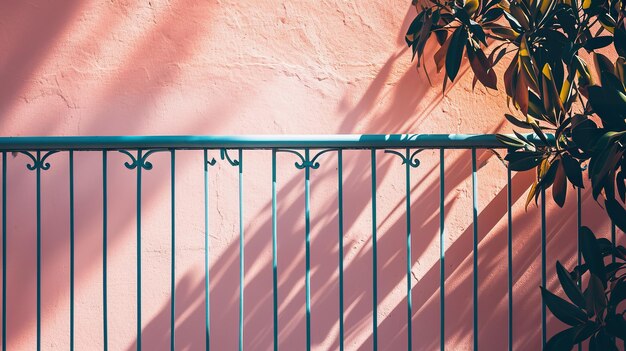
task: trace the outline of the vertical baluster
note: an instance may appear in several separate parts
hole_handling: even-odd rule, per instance
[[[577,265],[581,265],[582,258],[581,247],[580,234],[580,230],[582,218],[581,192],[581,188],[577,187]],[[577,280],[578,287],[582,287],[582,282],[580,274]],[[582,343],[578,343],[578,351],[582,351]]]
[[[444,153],[443,147],[440,151],[440,226],[439,238],[440,244],[440,350],[443,351],[445,348],[445,244],[445,176]]]
[[[137,159],[137,184],[136,188],[137,194],[137,209],[136,207],[137,215],[137,227],[136,242],[137,276],[137,304],[136,308],[137,320],[137,350],[141,351],[141,328],[142,324],[141,319],[141,192],[142,150],[139,148]]]
[[[307,351],[311,349],[311,318],[310,285],[310,166],[306,164],[305,169],[305,254],[306,266],[305,279],[306,301],[306,345]],[[307,162],[310,160],[309,149],[305,149],[305,159]]]
[[[108,255],[107,248],[107,242],[108,230],[107,226],[108,220],[108,210],[107,199],[108,195],[107,184],[108,183],[107,176],[107,151],[103,149],[102,154],[103,184],[103,347],[105,351],[108,350],[108,329],[107,286],[107,259]]]
[[[238,162],[239,177],[239,223],[240,235],[239,239],[240,259],[239,266],[240,264],[240,294],[239,317],[239,351],[243,351],[244,323],[244,239],[243,206],[243,154],[242,149],[238,149],[239,163]]]
[[[70,150],[69,152],[70,190],[70,351],[74,351],[74,151]]]
[[[611,241],[614,246],[616,243],[616,227],[614,222],[612,220],[611,223]],[[615,263],[616,259],[615,254],[612,254],[611,257],[611,262],[614,263]]]
[[[407,262],[406,262],[407,306],[407,333],[408,351],[412,350],[412,307],[411,284],[411,268],[412,264],[411,251],[411,183],[410,173],[411,163],[410,156],[410,148],[406,148],[406,155],[405,169],[406,177],[406,191],[405,195],[406,201],[406,225],[407,229],[406,244],[406,256]]]
[[[277,198],[277,185],[276,162],[276,149],[272,149],[272,260],[273,282],[273,336],[274,350],[278,351],[278,283],[277,260]]]
[[[546,286],[546,215],[545,192],[545,188],[542,187],[541,192],[541,284],[544,288],[548,288]],[[545,347],[547,338],[546,321],[546,306],[542,296],[541,314],[542,322],[542,347]]]
[[[512,248],[513,244],[513,240],[512,236],[513,232],[512,209],[512,192],[511,169],[507,164],[507,220],[508,224],[507,227],[508,231],[507,242],[508,276],[508,350],[512,351],[513,347],[513,253]]]
[[[472,183],[473,205],[473,336],[474,350],[478,350],[478,282],[478,197],[477,173],[476,160],[476,149],[472,147]]]
[[[377,183],[376,178],[376,149],[371,149],[371,167],[372,189],[372,268],[373,284],[372,288],[373,292],[372,294],[373,304],[372,320],[373,326],[373,346],[374,350],[377,350],[378,341],[377,328],[378,323],[377,308],[377,235],[376,205],[376,187]]]
[[[209,302],[210,298],[209,283],[209,205],[208,201],[209,183],[209,172],[208,174],[209,164],[207,150],[203,149],[204,163],[204,203],[205,239],[204,247],[205,255],[204,259],[205,279],[205,350],[210,351],[210,306]]]
[[[37,314],[36,321],[36,330],[37,335],[36,346],[38,351],[41,349],[41,183],[41,165],[36,166],[36,238],[37,263],[36,280],[37,284],[36,303]],[[41,160],[41,151],[37,151],[37,161]]]
[[[6,300],[7,286],[6,281],[7,269],[6,271],[7,263],[7,242],[6,217],[7,208],[6,210],[7,174],[7,166],[6,153],[4,150],[2,153],[2,244],[2,291],[3,289],[2,298],[2,347],[3,351],[7,351],[7,343],[6,322],[7,308]]]
[[[74,243],[74,186],[73,151],[69,149],[69,187],[70,223],[70,350],[74,351]]]
[[[175,292],[176,276],[175,272],[176,252],[175,221],[175,149],[171,149],[171,190],[171,300],[170,304],[171,306],[170,349],[175,351],[175,307],[176,303]]]
[[[343,219],[343,160],[342,149],[338,149],[338,214],[339,236],[338,240],[339,252],[339,326],[339,341],[340,351],[344,351],[344,298],[343,294],[344,290],[343,283],[344,283],[343,268],[344,253],[343,249],[344,224]]]

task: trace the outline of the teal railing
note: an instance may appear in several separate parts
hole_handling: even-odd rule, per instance
[[[174,351],[175,335],[175,249],[176,238],[175,215],[175,166],[177,150],[197,150],[204,154],[204,196],[205,246],[204,251],[205,287],[205,326],[206,350],[210,348],[209,251],[209,168],[218,161],[213,158],[209,159],[208,150],[219,150],[221,159],[238,170],[239,234],[239,350],[243,349],[244,321],[244,215],[243,210],[244,192],[243,183],[244,157],[247,150],[270,149],[272,157],[272,226],[273,348],[278,351],[278,290],[277,187],[277,153],[291,153],[297,157],[296,168],[304,170],[305,184],[305,239],[306,341],[306,350],[311,349],[310,230],[310,171],[319,167],[319,157],[326,153],[337,153],[338,213],[338,233],[339,309],[337,313],[339,324],[339,349],[344,350],[344,315],[343,236],[344,232],[343,211],[343,151],[351,149],[369,150],[371,154],[372,228],[372,346],[375,351],[378,347],[378,288],[376,196],[377,149],[400,157],[405,168],[406,212],[406,281],[408,349],[413,349],[412,331],[411,262],[411,169],[419,166],[418,153],[425,149],[439,150],[440,166],[439,228],[440,256],[440,350],[445,348],[445,277],[444,156],[444,149],[471,149],[473,213],[473,347],[478,350],[478,204],[477,149],[503,149],[494,135],[442,135],[358,135],[242,136],[124,136],[82,137],[0,137],[0,149],[2,159],[2,350],[7,350],[6,296],[7,286],[7,218],[8,156],[12,153],[25,154],[29,159],[28,170],[36,172],[36,218],[37,282],[36,308],[37,350],[41,348],[41,201],[41,174],[50,168],[50,155],[61,152],[69,155],[70,231],[70,348],[74,350],[74,262],[74,155],[78,152],[95,151],[102,154],[103,190],[103,273],[103,348],[108,349],[107,268],[107,154],[118,151],[129,157],[124,167],[136,171],[136,216],[137,256],[136,261],[137,287],[137,350],[142,349],[141,242],[142,237],[141,216],[142,172],[151,170],[150,155],[159,152],[169,153],[171,165],[171,309],[170,314],[171,330],[170,347]],[[508,235],[508,349],[513,350],[512,237],[511,194],[511,169],[507,171]],[[541,284],[546,285],[546,235],[545,192],[541,192]],[[542,342],[546,343],[546,308],[542,305]],[[580,190],[578,196],[578,217],[580,221]]]

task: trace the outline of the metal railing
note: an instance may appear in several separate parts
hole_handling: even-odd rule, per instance
[[[371,237],[372,249],[372,340],[374,349],[378,348],[378,289],[376,183],[377,165],[376,150],[383,150],[400,158],[405,168],[406,222],[406,255],[407,341],[409,350],[413,349],[414,343],[411,332],[413,315],[411,274],[412,260],[411,235],[411,170],[419,166],[418,153],[425,149],[439,150],[439,167],[440,191],[439,198],[440,326],[440,349],[445,349],[445,218],[444,149],[471,149],[473,217],[473,334],[474,350],[478,349],[478,198],[477,149],[503,149],[494,135],[341,135],[263,136],[130,136],[108,137],[0,137],[0,149],[2,159],[2,349],[7,350],[6,317],[7,265],[7,182],[8,158],[11,153],[26,155],[30,161],[26,166],[28,170],[36,172],[37,288],[36,306],[37,350],[41,348],[41,225],[41,174],[50,168],[50,156],[61,151],[69,156],[70,270],[70,348],[74,349],[75,248],[74,225],[74,155],[79,152],[100,152],[102,158],[103,230],[103,292],[102,301],[103,305],[104,349],[108,348],[107,270],[107,156],[112,152],[120,152],[129,157],[125,167],[136,172],[136,225],[137,247],[136,267],[137,281],[137,349],[141,351],[142,317],[141,275],[142,269],[141,247],[142,237],[141,209],[142,173],[153,169],[148,157],[157,152],[169,152],[171,165],[171,309],[170,313],[171,331],[170,348],[174,349],[176,259],[175,192],[175,167],[177,150],[197,150],[203,153],[204,165],[204,211],[205,233],[204,251],[205,287],[205,324],[206,350],[210,347],[209,254],[209,169],[218,161],[208,155],[208,150],[219,150],[221,159],[238,170],[239,234],[239,349],[243,349],[244,319],[244,229],[243,196],[244,156],[248,150],[270,150],[272,157],[272,230],[273,348],[278,350],[278,273],[277,202],[277,153],[289,153],[296,156],[296,168],[304,171],[305,223],[305,288],[306,350],[311,349],[311,335],[310,242],[311,236],[310,197],[311,170],[320,167],[320,155],[334,152],[337,156],[337,174],[339,305],[339,349],[344,350],[344,256],[343,151],[353,149],[369,150],[371,163],[372,219]],[[507,238],[508,288],[508,349],[513,348],[513,304],[511,186],[511,169],[507,173],[508,234]],[[541,192],[541,283],[546,286],[546,229],[545,192]],[[546,308],[542,305],[542,339],[544,346],[546,339]],[[578,197],[578,217],[580,221],[580,191]]]

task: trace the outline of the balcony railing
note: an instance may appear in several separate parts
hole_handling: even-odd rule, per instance
[[[204,287],[205,317],[204,329],[207,351],[211,344],[210,306],[209,293],[211,285],[209,274],[209,234],[212,229],[210,221],[209,171],[218,162],[235,167],[238,173],[239,232],[239,300],[238,346],[243,349],[245,311],[244,304],[244,201],[245,191],[243,181],[246,153],[252,150],[267,150],[271,155],[272,184],[271,221],[273,324],[273,348],[278,351],[279,327],[278,261],[280,242],[277,232],[277,153],[291,153],[295,159],[295,167],[304,173],[305,269],[302,278],[305,288],[304,303],[305,307],[306,337],[301,343],[308,351],[311,347],[311,315],[317,312],[311,308],[311,171],[320,167],[327,153],[336,155],[337,168],[338,253],[337,257],[339,308],[336,312],[339,327],[338,348],[344,350],[344,192],[344,150],[361,150],[369,155],[371,175],[371,246],[372,250],[371,285],[372,346],[374,350],[386,341],[378,339],[379,320],[377,226],[377,160],[383,152],[398,157],[404,168],[406,235],[404,255],[406,259],[406,321],[408,350],[419,349],[419,341],[412,338],[413,316],[411,269],[414,259],[412,255],[411,184],[412,170],[418,167],[420,152],[426,149],[437,150],[439,155],[439,198],[430,200],[439,202],[439,278],[440,349],[444,350],[445,338],[446,281],[445,250],[446,226],[444,201],[446,192],[444,149],[465,149],[471,152],[471,188],[473,229],[472,274],[473,347],[476,351],[479,346],[478,289],[481,272],[478,265],[479,183],[477,168],[477,150],[503,148],[494,135],[449,135],[352,135],[252,136],[130,136],[106,137],[0,137],[0,150],[2,157],[2,345],[7,350],[7,255],[18,254],[7,246],[7,237],[12,234],[7,226],[8,191],[17,191],[6,173],[14,167],[25,167],[36,174],[36,208],[32,209],[36,217],[36,304],[37,350],[42,346],[42,295],[46,293],[42,286],[42,212],[41,180],[59,153],[68,154],[70,249],[69,265],[70,349],[74,349],[75,327],[75,215],[74,156],[78,153],[88,152],[101,154],[102,173],[103,263],[102,282],[104,291],[102,299],[103,346],[108,347],[109,310],[107,304],[107,214],[107,175],[111,164],[109,156],[118,152],[127,156],[125,167],[136,173],[136,287],[136,346],[139,351],[142,347],[142,240],[147,240],[142,235],[142,175],[154,168],[149,157],[156,153],[168,153],[171,166],[171,269],[170,348],[174,350],[176,317],[176,232],[176,156],[178,150],[195,150],[203,155],[204,181],[204,255],[205,283]],[[508,349],[513,349],[513,276],[511,171],[507,170],[507,228]],[[546,286],[546,216],[545,195],[541,192],[541,284]],[[546,307],[541,305],[542,343],[546,342]],[[578,197],[578,219],[580,223],[580,191]],[[12,160],[12,154],[22,160]]]

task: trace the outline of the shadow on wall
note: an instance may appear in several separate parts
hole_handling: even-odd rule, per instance
[[[344,159],[345,299],[346,346],[350,349],[371,349],[372,254],[367,227],[360,224],[371,220],[371,185],[369,152],[347,151]],[[378,219],[378,267],[379,337],[381,349],[406,349],[405,233],[403,168],[396,157],[378,152],[377,188],[381,208]],[[439,342],[439,205],[438,152],[425,152],[411,184],[412,254],[413,343],[416,349],[434,350]],[[471,202],[470,151],[446,152],[445,203],[446,227],[446,343],[453,348],[472,343],[472,238],[471,212],[466,211]],[[35,267],[34,174],[24,170],[25,157],[9,158],[8,223],[8,348],[32,349],[35,320]],[[502,166],[489,152],[478,152],[478,164],[491,169],[486,175],[500,174],[499,180],[485,179],[489,187],[481,188],[479,223],[480,311],[480,343],[491,349],[502,349],[506,346],[507,320],[506,257],[506,191]],[[324,155],[321,169],[312,171],[312,342],[319,349],[338,348],[338,248],[337,243],[336,156]],[[281,349],[302,350],[305,341],[304,274],[303,172],[279,174],[279,317]],[[69,279],[69,217],[62,208],[68,205],[67,154],[51,155],[52,169],[43,173],[43,301],[43,325],[58,324],[67,332],[68,284],[58,282]],[[532,206],[527,214],[520,210],[533,177],[529,172],[513,177],[514,221],[514,328],[516,349],[538,349],[540,345],[539,279],[539,212]],[[272,349],[272,336],[271,245],[271,203],[267,198],[246,216],[245,346],[253,350]],[[212,192],[212,216],[221,226],[210,238],[226,248],[211,261],[212,343],[222,349],[235,349],[237,342],[239,251],[236,223],[227,221],[236,217],[236,209],[221,206],[227,193]],[[76,232],[84,234],[77,237],[77,289],[98,290],[85,283],[99,279],[102,259],[102,195],[101,160],[98,156],[76,154]],[[24,29],[21,38],[30,45],[12,49],[0,72],[13,72],[0,94],[0,115],[8,111],[26,80],[46,58],[45,52],[80,7],[74,2],[65,2],[60,6],[39,8],[28,21],[44,19],[50,11],[60,11],[54,27],[43,35]],[[179,272],[176,287],[176,336],[178,349],[201,349],[204,345],[204,278],[197,268]],[[381,112],[373,128],[378,132],[402,131],[424,118],[442,99],[423,100],[431,88],[410,69],[402,75],[395,88],[389,109]],[[110,196],[109,249],[124,251],[132,244],[135,221],[135,173],[122,169],[122,155],[109,155],[111,193],[123,196]],[[548,244],[549,287],[555,288],[553,263],[557,258],[571,262],[576,250],[573,238],[576,217],[553,215],[549,223]],[[405,50],[392,54],[356,105],[345,109],[345,118],[338,132],[354,132],[356,123],[383,97],[384,87],[398,58],[406,58]],[[126,59],[128,70],[123,70],[104,96],[112,99],[126,81],[145,81],[131,65],[141,62],[159,67],[158,57],[170,47],[155,48],[149,38]],[[169,345],[169,303],[162,304],[143,325],[142,340],[146,349],[166,349]],[[143,201],[147,213],[164,198],[158,190],[168,191],[169,179],[165,175],[145,179]],[[172,53],[181,63],[193,52],[194,27],[184,27],[172,40],[184,38],[189,50]],[[167,258],[169,247],[154,248],[148,244],[146,271]],[[606,226],[586,191],[583,202],[591,215],[582,223],[592,226]],[[178,173],[202,172],[197,162],[189,158],[177,164]],[[105,106],[98,120],[83,131],[96,133],[107,127]],[[117,295],[136,289],[131,278],[118,280]],[[253,191],[269,191],[270,179],[266,177],[249,184]],[[576,213],[571,191],[567,209],[549,208],[551,214]],[[197,222],[178,239],[204,232]],[[26,14],[26,4],[4,10],[4,14]],[[186,0],[176,3],[176,14],[191,6]],[[133,316],[135,306],[128,304],[120,314]],[[101,344],[100,330],[85,340]],[[143,299],[168,300],[162,295],[147,293]],[[99,320],[102,310],[90,310],[90,318]],[[562,327],[550,317],[550,333]],[[422,115],[415,117],[414,110],[426,102]],[[251,162],[260,167],[268,165],[267,158]],[[167,14],[162,27],[178,18]],[[279,155],[280,163],[294,162],[286,155]],[[133,338],[132,322],[123,336]],[[218,177],[230,177],[231,187],[233,173],[218,172]],[[431,71],[435,87],[442,78]],[[133,126],[139,134],[142,127],[137,119]],[[124,349],[133,350],[137,344],[124,344]],[[201,187],[185,180],[186,188]],[[164,67],[160,74],[177,74]],[[168,157],[160,156],[160,165],[165,165]],[[406,14],[404,29],[412,15]],[[135,275],[131,259],[129,274]],[[235,193],[225,185],[219,189]],[[210,182],[214,190],[219,180]],[[185,253],[199,249],[191,246]]]

